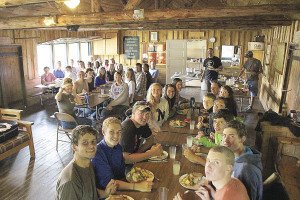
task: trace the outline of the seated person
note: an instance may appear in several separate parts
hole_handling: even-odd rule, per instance
[[[117,116],[121,118],[125,118],[125,112],[129,107],[129,101],[128,97],[129,91],[128,86],[127,84],[123,82],[121,74],[119,72],[115,72],[114,78],[115,82],[112,85],[110,91],[110,96],[112,99],[106,107],[101,112],[101,120],[103,120],[108,117],[111,116]]]
[[[169,109],[169,117],[173,117],[175,115],[176,111],[175,101],[176,99],[176,90],[175,86],[171,84],[167,84],[164,88],[163,97],[168,101]]]
[[[159,74],[159,70],[157,69],[156,68],[156,63],[155,61],[151,61],[150,63],[150,67],[149,71],[152,77],[152,82],[155,83],[157,82]]]
[[[163,151],[160,144],[153,145],[154,143],[154,138],[155,132],[150,130],[148,123],[150,116],[151,109],[147,102],[143,101],[139,101],[134,104],[132,109],[132,113],[131,117],[126,118],[122,123],[122,135],[120,143],[123,149],[123,154],[126,162],[130,163],[137,162],[148,159],[151,157],[161,155]]]
[[[249,196],[248,196],[246,188],[240,180],[231,177],[235,160],[233,152],[229,148],[222,146],[217,146],[212,148],[211,148],[208,154],[207,159],[205,166],[205,176],[207,181],[212,182],[208,184],[200,186],[196,193],[200,198],[198,199],[205,200],[209,200],[213,199],[218,200],[249,200]],[[173,200],[183,200],[184,198],[178,193]]]
[[[87,81],[88,85],[88,89],[90,92],[94,90],[95,90],[94,81],[95,77],[94,76],[94,70],[91,68],[87,68],[86,71],[86,76],[85,80]]]
[[[219,96],[227,99],[227,108],[236,118],[237,114],[237,104],[234,98],[234,96],[233,91],[231,87],[227,85],[223,85],[225,86],[222,86],[220,91]]]
[[[211,83],[211,91],[209,91],[217,97],[218,97],[218,96],[222,85],[218,82],[215,80],[210,81]]]
[[[57,78],[64,78],[65,76],[64,72],[61,70],[61,61],[58,61],[56,65],[56,68],[53,72],[54,76]]]
[[[82,118],[76,117],[74,110],[75,104],[75,102],[79,104],[82,104],[82,101],[78,95],[74,94],[73,93],[73,84],[68,82],[65,82],[60,88],[58,92],[55,97],[56,101],[57,101],[58,109],[60,113],[66,113],[73,116],[76,119],[77,123],[81,125],[82,124],[90,125],[92,124],[91,120],[86,118]],[[62,122],[62,124],[63,128],[70,129],[75,128],[76,124],[74,123],[66,122]],[[71,79],[67,79],[65,80],[69,80]]]
[[[146,99],[149,104],[150,104],[151,108],[151,114],[152,116],[150,120],[151,124],[150,123],[151,127],[155,127],[159,129],[166,120],[167,122],[167,120],[169,116],[169,108],[168,101],[164,98],[162,96],[162,88],[160,84],[158,83],[153,83],[148,90]],[[158,124],[158,128],[157,126]]]
[[[116,191],[116,184],[114,180],[111,180],[107,185],[104,190],[96,190],[96,184],[95,173],[93,167],[91,163],[91,159],[95,156],[96,152],[97,136],[97,131],[93,128],[89,126],[78,126],[73,130],[71,142],[74,155],[72,160],[62,171],[58,179],[56,187],[56,200],[63,200],[67,199],[78,200],[86,199],[97,200],[99,196],[101,198],[105,198],[112,194]]]
[[[88,83],[86,79],[85,80],[85,75],[84,71],[78,71],[77,75],[77,79],[74,83],[73,90],[76,94],[80,94],[81,95],[89,92]]]
[[[128,85],[129,91],[129,101],[130,105],[132,105],[134,100],[135,92],[136,84],[134,72],[132,68],[129,68],[126,73],[126,81]]]
[[[100,86],[106,84],[106,71],[104,67],[101,67],[99,71],[98,75],[95,79],[95,87],[99,87]]]
[[[195,153],[199,153],[199,152],[203,153],[207,153],[211,147],[213,147],[221,144],[223,131],[227,126],[227,123],[234,119],[233,115],[226,109],[222,109],[213,115],[213,125],[215,132],[211,132],[209,137],[211,138],[209,140],[208,137],[197,135],[193,142],[194,143],[191,149],[186,149],[184,152],[185,157],[189,160],[196,163],[203,165],[204,165],[206,160],[201,157],[196,155]]]
[[[106,75],[106,81],[111,82],[116,81],[114,79],[114,75],[116,71],[115,72],[115,68],[114,64],[110,63],[112,64],[109,64],[109,70],[107,70]],[[122,78],[122,75],[121,76]]]
[[[202,112],[198,118],[198,121],[197,128],[203,128],[201,127],[208,123],[208,117],[213,111],[213,107],[215,99],[215,96],[211,93],[207,93],[203,98],[203,106],[206,112]]]
[[[73,83],[76,81],[76,72],[75,74],[73,70],[72,72],[72,67],[70,66],[66,66],[65,71],[65,78],[71,78]]]
[[[175,86],[176,90],[176,94],[175,98],[176,96],[175,104],[176,106],[180,106],[183,103],[188,103],[189,101],[189,100],[180,96],[180,92],[181,92],[183,86],[182,79],[178,78],[174,78],[172,84]]]
[[[122,147],[119,143],[122,134],[122,130],[121,123],[119,119],[113,117],[109,117],[103,121],[102,131],[104,138],[97,146],[97,151],[96,156],[92,160],[95,169],[97,180],[97,189],[104,190],[112,180],[115,180],[119,190],[134,190],[144,192],[150,192],[152,188],[153,182],[147,181],[136,183],[132,183],[126,182],[125,177],[125,161],[123,156]]]
[[[50,68],[47,66],[45,67],[44,68],[44,73],[41,77],[41,84],[44,85],[48,85],[54,83],[55,83],[55,81],[56,77],[50,72]]]
[[[229,122],[227,127],[225,128],[223,132],[222,145],[227,147],[231,149],[234,153],[235,157],[235,162],[233,172],[233,177],[238,178],[246,186],[248,194],[251,200],[262,200],[263,189],[262,172],[261,153],[253,148],[244,145],[246,138],[246,129],[244,124],[238,121],[234,120]]]

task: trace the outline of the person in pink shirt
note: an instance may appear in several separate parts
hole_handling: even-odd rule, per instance
[[[45,72],[41,77],[41,84],[46,85],[50,85],[48,84],[54,83],[54,82],[56,78],[50,71],[50,68],[46,66],[45,68],[44,66],[44,72]]]
[[[200,186],[200,187],[196,192],[197,196],[199,196],[201,200],[208,200],[212,199],[217,200],[249,200],[249,195],[248,197],[247,191],[245,187],[241,181],[235,178],[232,178],[231,175],[233,170],[233,166],[235,162],[235,157],[233,152],[228,147],[220,146],[215,147],[211,148],[208,154],[205,166],[205,170],[206,180],[209,181],[209,184]],[[178,193],[174,198],[174,200],[183,200],[184,198]]]

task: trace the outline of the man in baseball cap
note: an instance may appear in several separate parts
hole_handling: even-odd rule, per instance
[[[248,86],[250,93],[250,98],[249,105],[246,109],[245,111],[248,112],[252,110],[255,98],[258,94],[258,86],[259,74],[263,72],[262,67],[261,61],[253,57],[253,52],[251,51],[247,51],[247,52],[245,55],[246,58],[248,58],[243,67],[237,79],[245,72],[246,72],[246,78]]]
[[[161,144],[154,144],[154,135],[149,127],[148,123],[150,118],[151,113],[151,109],[149,105],[146,101],[139,101],[134,104],[132,111],[132,115],[124,120],[121,125],[122,127],[122,134],[120,143],[123,148],[123,154],[126,161],[130,161],[130,163],[138,162],[149,158],[154,156],[158,156],[162,154],[163,150]]]

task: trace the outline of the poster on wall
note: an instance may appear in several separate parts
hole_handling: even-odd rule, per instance
[[[124,52],[126,59],[134,59],[138,60],[140,55],[140,50],[139,37],[137,36],[126,36],[123,38]]]
[[[286,43],[277,43],[276,46],[273,45],[272,65],[276,71],[280,74],[283,74],[284,65],[286,48]]]

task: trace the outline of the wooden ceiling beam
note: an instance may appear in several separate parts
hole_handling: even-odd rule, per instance
[[[281,15],[296,14],[300,12],[300,4],[295,5],[274,5],[243,7],[232,7],[226,8],[222,7],[218,8],[214,7],[215,8],[187,9],[177,9],[155,10],[144,10],[144,20],[142,20],[143,23],[147,23],[153,21],[162,21],[167,20],[202,19],[209,19],[227,17],[248,17],[276,15]],[[94,13],[74,15],[58,15],[56,27],[71,25],[101,25],[113,23],[133,23],[137,22],[132,18],[133,10],[124,10],[123,12],[117,13],[112,12],[106,13]],[[46,27],[43,22],[44,21],[44,17],[37,16],[39,17],[20,17],[5,19],[0,19],[0,29],[14,29],[35,28]],[[219,12],[216,15],[216,10]]]
[[[136,8],[136,6],[137,6],[143,1],[141,0],[128,0],[128,1],[125,7],[124,6],[124,10],[132,10]]]
[[[0,1],[0,7],[7,7],[16,6],[30,4],[42,3],[54,1],[56,0],[2,0],[4,1]]]

